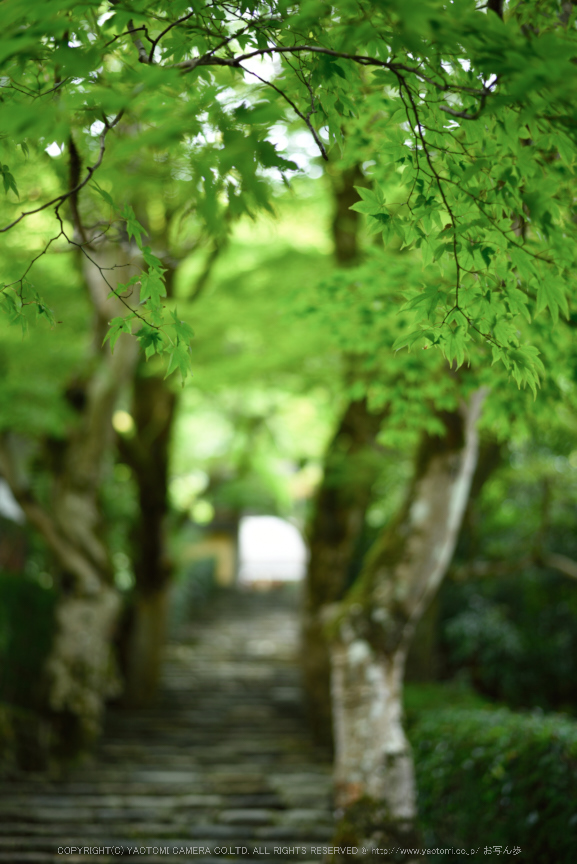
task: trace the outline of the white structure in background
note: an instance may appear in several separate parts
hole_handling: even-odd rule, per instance
[[[0,479],[0,516],[15,522],[22,524],[25,520],[25,516],[23,511],[13,495],[10,488],[4,479]]]
[[[304,579],[308,556],[308,552],[300,532],[294,525],[282,519],[271,516],[250,516],[241,519],[239,533],[239,583],[244,584],[262,581],[267,582],[296,581]]]

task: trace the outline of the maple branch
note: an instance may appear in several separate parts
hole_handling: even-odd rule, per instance
[[[154,51],[156,47],[160,41],[170,30],[189,19],[195,14],[194,9],[193,11],[183,16],[179,19],[171,24],[163,30],[157,38],[152,41],[152,45],[150,51],[148,55],[148,63],[152,64],[154,56]]]
[[[152,41],[149,36],[146,25],[138,27],[129,29],[117,35],[107,42],[105,43],[103,47],[106,48],[113,44],[118,40],[127,35],[130,35],[134,33],[143,31],[146,38],[150,41]]]
[[[272,46],[256,50],[231,58],[216,57],[213,53],[215,49],[200,57],[182,61],[172,66],[185,72],[191,71],[199,66],[208,65],[217,65],[237,68],[245,61],[259,56],[278,54],[315,53],[351,61],[364,66],[375,66],[379,68],[385,68],[394,73],[404,72],[413,74],[421,80],[430,84],[441,92],[459,92],[468,93],[480,98],[490,95],[495,82],[488,86],[484,86],[482,89],[450,84],[442,79],[442,83],[426,74],[419,68],[389,61],[383,61],[373,57],[338,51],[320,46],[309,45],[285,46]]]
[[[100,136],[100,144],[98,157],[94,165],[86,167],[87,173],[85,178],[75,186],[64,193],[52,199],[34,210],[22,212],[19,217],[4,227],[0,228],[0,233],[4,233],[16,226],[21,221],[26,217],[40,212],[55,204],[56,204],[56,212],[66,200],[75,195],[88,184],[93,175],[102,163],[105,151],[106,137],[107,133],[116,126],[124,114],[123,108],[110,123],[106,119],[104,128]]]
[[[312,135],[314,140],[318,147],[322,157],[325,161],[329,161],[327,153],[325,148],[310,120],[310,111],[308,117],[304,115],[286,93],[279,88],[272,82],[264,79],[256,73],[240,65],[240,67],[244,72],[252,75],[264,84],[275,90],[293,109],[299,118],[305,123]]]
[[[479,117],[485,105],[485,97],[481,95],[479,109],[473,114],[471,114],[466,111],[456,111],[456,110],[444,105],[439,106],[439,110],[443,111],[443,112],[455,117],[470,120],[474,120]]]
[[[132,41],[137,49],[139,62],[147,64],[151,62],[148,57],[148,53],[141,39],[134,35],[141,28],[134,28],[134,23],[131,18],[128,22],[128,26]],[[146,34],[148,37],[147,31]]]

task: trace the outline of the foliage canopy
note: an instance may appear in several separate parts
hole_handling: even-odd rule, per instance
[[[126,306],[126,316],[114,318],[107,336],[112,345],[121,332],[136,332],[146,355],[169,354],[168,372],[190,370],[192,331],[167,299],[162,257],[152,246],[144,214],[153,182],[164,184],[164,206],[175,218],[175,236],[194,219],[206,234],[221,238],[237,216],[270,206],[271,176],[290,176],[298,167],[274,142],[274,129],[296,116],[308,129],[322,159],[361,160],[370,185],[360,188],[356,209],[366,215],[369,230],[421,252],[423,270],[421,284],[408,286],[402,301],[410,316],[394,347],[437,346],[457,366],[476,356],[502,362],[519,385],[537,386],[542,372],[542,328],[534,327],[535,316],[568,317],[576,248],[573,188],[577,118],[573,95],[577,78],[575,14],[550,2],[511,3],[503,19],[499,4],[480,5],[470,0],[382,0],[335,0],[201,2],[192,6],[185,0],[97,0],[21,3],[11,0],[3,4],[0,64],[1,170],[7,205],[0,232],[6,237],[35,228],[37,245],[21,272],[3,283],[2,306],[13,321],[24,321],[31,311],[54,321],[35,276],[34,262],[47,251],[69,243],[92,261],[103,238],[130,242],[141,263],[141,274],[118,284],[100,264],[101,275]]]

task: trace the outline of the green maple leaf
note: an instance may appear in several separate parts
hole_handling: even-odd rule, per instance
[[[157,329],[144,325],[137,336],[139,342],[144,351],[147,360],[156,353],[161,354],[164,350],[164,338],[161,332]]]
[[[161,298],[166,296],[166,287],[162,279],[161,275],[157,270],[149,269],[148,273],[142,274],[141,279],[140,299],[142,303],[149,301],[149,305],[157,308],[161,308]]]
[[[194,337],[194,332],[191,326],[178,318],[178,312],[174,309],[171,314],[172,320],[171,325],[175,333],[177,344],[183,342],[188,346]]]
[[[167,372],[165,377],[168,377],[173,372],[178,369],[180,373],[183,386],[188,373],[190,374],[192,366],[192,361],[190,348],[182,343],[175,346],[169,358],[169,362]]]
[[[112,319],[109,329],[103,340],[104,345],[106,341],[110,341],[111,350],[113,351],[115,344],[122,333],[130,334],[132,331],[131,320],[133,316],[129,316],[125,317],[116,317]]]
[[[564,292],[562,283],[551,277],[541,281],[539,285],[537,297],[537,314],[547,307],[555,324],[559,317],[559,308],[567,318],[569,313],[567,299]]]

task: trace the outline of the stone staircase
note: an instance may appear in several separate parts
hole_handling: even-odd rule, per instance
[[[297,664],[297,599],[283,588],[270,592],[232,592],[218,597],[202,620],[187,624],[178,641],[167,646],[163,687],[155,706],[139,713],[116,709],[109,712],[104,737],[90,761],[58,778],[37,774],[21,775],[0,787],[0,863],[124,861],[209,864],[220,862],[249,862],[322,861],[321,846],[330,839],[333,827],[330,767],[327,754],[312,745],[303,717]]]

